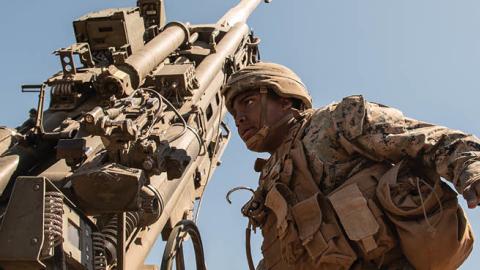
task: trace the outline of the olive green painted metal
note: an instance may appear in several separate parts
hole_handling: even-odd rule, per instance
[[[258,40],[249,30],[246,22],[261,0],[242,0],[214,24],[191,25],[175,22],[166,23],[163,0],[137,0],[137,7],[105,10],[87,14],[74,21],[74,29],[77,43],[54,51],[60,59],[61,68],[59,72],[38,85],[24,85],[22,91],[38,93],[38,107],[29,111],[29,118],[18,128],[0,128],[0,269],[76,269],[80,270],[125,269],[158,269],[157,267],[144,265],[144,261],[159,235],[166,241],[177,223],[183,220],[195,220],[195,202],[201,198],[230,138],[230,130],[223,121],[226,114],[225,102],[220,90],[233,72],[258,61]],[[43,104],[50,91],[50,104]]]

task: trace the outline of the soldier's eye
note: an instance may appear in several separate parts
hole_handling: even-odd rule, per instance
[[[254,102],[254,100],[250,98],[251,99],[247,99],[246,98],[245,103],[247,106],[253,104]]]

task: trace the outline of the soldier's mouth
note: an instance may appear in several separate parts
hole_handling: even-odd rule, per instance
[[[252,127],[253,128],[247,128],[244,130],[243,131],[240,136],[244,141],[246,141],[250,138],[256,133],[256,129]]]

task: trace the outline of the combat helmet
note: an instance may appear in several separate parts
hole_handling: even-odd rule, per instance
[[[261,95],[261,110],[259,122],[261,127],[256,133],[245,142],[248,149],[257,152],[265,152],[266,148],[267,138],[270,132],[278,128],[292,119],[293,115],[288,114],[282,119],[270,127],[266,122],[267,114],[266,103],[268,90],[274,91],[278,96],[300,100],[302,105],[302,110],[312,108],[311,98],[305,86],[294,72],[284,66],[277,64],[259,62],[248,66],[236,72],[231,76],[222,92],[225,97],[226,108],[232,113],[233,101],[240,93],[252,90],[258,90]]]
[[[262,87],[272,90],[278,95],[285,98],[292,98],[300,100],[303,105],[303,109],[308,109],[312,108],[312,103],[311,98],[305,86],[297,75],[290,69],[280,64],[263,62],[259,62],[248,66],[232,74],[222,92],[225,97],[226,107],[231,113],[234,98],[239,94],[243,92]]]

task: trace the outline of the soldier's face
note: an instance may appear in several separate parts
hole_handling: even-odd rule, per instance
[[[255,134],[263,127],[261,121],[262,108],[261,107],[261,94],[257,91],[253,90],[238,95],[233,102],[233,115],[238,132],[242,140],[245,142]],[[288,112],[289,114],[292,105],[291,101],[287,99],[279,97],[275,98],[270,95],[267,95],[267,100],[266,104],[267,108],[264,123],[267,126],[272,126],[283,118]]]

